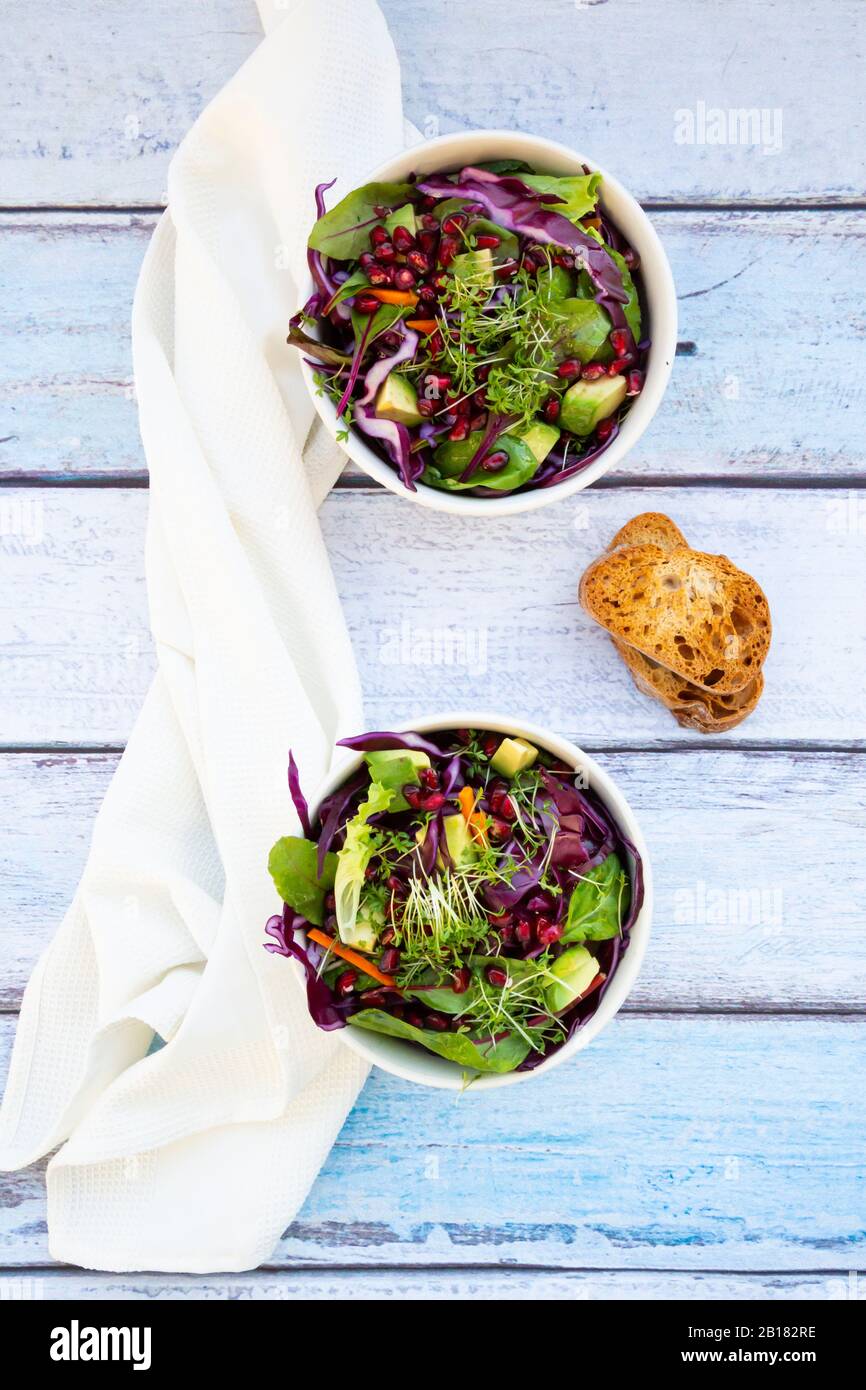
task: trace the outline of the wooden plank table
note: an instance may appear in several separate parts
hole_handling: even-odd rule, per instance
[[[538,0],[529,19],[518,0],[382,0],[403,64],[406,113],[428,134],[479,124],[523,128],[566,140],[614,169],[647,206],[669,251],[680,296],[680,349],[669,393],[651,429],[619,471],[579,497],[483,528],[413,509],[348,469],[321,516],[362,673],[369,720],[382,726],[425,708],[488,703],[560,729],[597,754],[633,801],[652,847],[658,888],[653,940],[642,976],[623,1013],[587,1054],[539,1082],[530,1107],[521,1088],[457,1101],[374,1072],[304,1207],[265,1268],[250,1276],[116,1278],[52,1266],[48,1253],[41,1171],[0,1176],[0,1291],[76,1297],[275,1298],[359,1295],[381,1298],[818,1298],[854,1296],[864,1259],[864,750],[866,451],[864,444],[864,115],[855,78],[866,38],[862,4],[736,0],[712,13],[685,0]],[[0,789],[6,810],[0,848],[0,1054],[4,1073],[23,985],[66,904],[86,855],[89,828],[152,673],[142,555],[147,483],[131,391],[128,322],[135,275],[162,203],[169,157],[200,108],[254,48],[260,32],[252,0],[211,0],[206,8],[156,0],[110,13],[93,0],[59,11],[42,0],[10,0],[7,73],[0,96],[0,575]],[[776,622],[765,697],[753,718],[721,739],[700,739],[643,698],[574,599],[578,573],[626,518],[647,507],[670,512],[697,545],[727,552],[764,583]],[[685,143],[675,134],[713,110],[759,112],[756,143]],[[443,631],[464,639],[464,655],[448,662],[434,646]],[[468,597],[462,580],[469,548],[483,580]]]

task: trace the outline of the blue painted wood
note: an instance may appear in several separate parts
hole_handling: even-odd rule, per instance
[[[866,1177],[861,1164],[866,1097],[862,1082],[866,1025],[861,1021],[732,1017],[620,1017],[580,1057],[532,1083],[475,1096],[421,1090],[374,1071],[297,1219],[285,1234],[272,1260],[278,1266],[537,1266],[610,1269],[842,1271],[866,1266]],[[0,1177],[0,1264],[41,1264],[46,1256],[41,1175],[32,1171]],[[681,970],[681,952],[670,952],[670,970]]]

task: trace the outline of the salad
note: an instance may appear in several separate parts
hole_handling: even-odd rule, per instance
[[[314,828],[291,754],[288,783],[304,835],[283,837],[272,847],[268,867],[285,906],[266,924],[266,949],[298,960],[304,970],[311,1018],[325,1031],[350,1026],[406,1040],[478,1074],[531,1069],[554,1052],[593,1015],[618,965],[644,898],[640,855],[595,794],[582,786],[574,771],[529,741],[481,730],[461,729],[431,735],[377,732],[339,741],[364,755],[363,765],[321,803]]]
[[[561,177],[535,173],[524,162],[504,160],[446,173],[366,184],[326,211],[324,183],[315,190],[318,217],[308,240],[308,261],[317,291],[290,324],[289,339],[315,368],[317,389],[334,400],[344,440],[354,426],[396,471],[407,489],[415,491],[417,482],[445,491],[492,497],[555,485],[583,469],[611,444],[632,401],[642,390],[647,351],[638,256],[598,206],[603,176],[593,172]]]

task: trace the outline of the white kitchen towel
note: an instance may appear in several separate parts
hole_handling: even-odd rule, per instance
[[[361,728],[361,702],[352,653],[316,513],[343,460],[312,422],[313,410],[284,339],[299,296],[315,184],[338,175],[337,196],[404,143],[398,63],[383,19],[373,0],[262,0],[268,37],[192,128],[169,169],[169,202],[144,261],[132,316],[135,380],[151,487],[146,563],[158,672],[96,822],[90,855],[74,903],[26,990],[0,1123],[0,1168],[21,1167],[62,1144],[48,1167],[49,1244],[55,1259],[104,1270],[237,1271],[262,1263],[303,1201],[366,1075],[360,1059],[310,1022],[295,965],[262,949],[264,921],[277,905],[265,866],[270,843],[296,826],[286,784],[287,749],[293,746],[307,788],[327,770],[336,737]],[[149,1053],[154,1032],[167,1046]]]

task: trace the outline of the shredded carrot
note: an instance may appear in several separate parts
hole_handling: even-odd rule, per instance
[[[385,986],[396,987],[394,978],[383,973],[370,961],[364,956],[345,946],[336,939],[317,929],[311,927],[307,929],[307,936],[320,945],[328,949],[354,966],[364,974],[376,980]]]
[[[476,794],[471,787],[464,786],[458,794],[458,798],[463,816],[469,826],[472,837],[477,843],[483,845],[487,845],[487,817],[481,812],[475,812]]]
[[[428,335],[434,332],[438,326],[437,320],[433,319],[410,319],[406,321],[406,326],[412,329]]]
[[[411,291],[402,291],[385,288],[373,288],[366,292],[385,303],[395,305],[403,305],[415,308],[418,302],[418,295]]]

